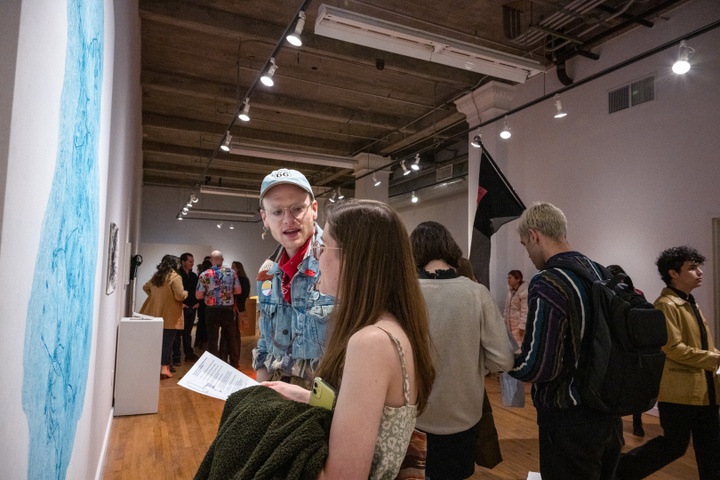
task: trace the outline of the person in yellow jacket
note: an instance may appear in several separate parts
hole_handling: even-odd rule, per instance
[[[653,304],[665,314],[669,342],[663,347],[666,357],[658,401],[658,407],[663,434],[621,456],[616,473],[617,479],[639,479],[647,476],[684,455],[692,436],[700,480],[720,479],[720,416],[718,412],[718,400],[720,396],[720,386],[716,372],[720,364],[720,351],[714,347],[711,332],[691,292],[702,284],[702,271],[700,267],[706,258],[693,248],[683,246],[667,249],[661,253],[656,263],[660,274],[666,286]]]
[[[180,265],[179,258],[168,254],[163,257],[154,275],[143,286],[143,290],[148,296],[140,310],[141,314],[163,318],[163,331],[160,379],[172,378],[170,367],[172,347],[177,331],[183,329],[184,325],[182,301],[187,298],[188,292],[184,289],[182,279],[178,272]]]

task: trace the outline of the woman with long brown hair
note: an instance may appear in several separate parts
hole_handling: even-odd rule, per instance
[[[426,308],[418,282],[408,234],[396,212],[386,204],[369,200],[353,200],[328,206],[322,244],[314,245],[321,269],[320,292],[337,297],[331,318],[331,332],[316,374],[338,390],[329,439],[329,455],[320,478],[364,479],[394,478],[400,467],[414,428],[416,415],[425,409],[435,375],[431,357]],[[311,392],[297,386],[279,382],[265,382],[267,386],[294,400],[308,402]]]
[[[144,284],[143,289],[148,296],[139,312],[143,314],[163,318],[163,335],[161,361],[161,378],[165,379],[173,377],[170,370],[172,346],[177,330],[183,329],[184,321],[182,311],[183,307],[182,300],[187,298],[188,292],[183,289],[182,279],[177,271],[180,265],[178,257],[173,255],[165,255],[157,266],[157,270],[150,280]]]

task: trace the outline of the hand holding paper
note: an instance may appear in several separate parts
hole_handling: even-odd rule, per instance
[[[255,385],[259,385],[258,382],[209,353],[205,352],[196,362],[183,378],[178,381],[179,385],[202,394],[223,400],[227,400],[228,396],[237,391]]]

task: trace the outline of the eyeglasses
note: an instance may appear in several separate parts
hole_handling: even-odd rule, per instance
[[[325,249],[332,249],[339,250],[342,248],[340,247],[333,247],[327,246],[323,244],[316,240],[311,244],[312,252],[315,258],[318,259]]]
[[[284,208],[276,208],[268,210],[265,210],[266,214],[274,221],[281,221],[284,217],[285,212],[288,211],[294,219],[299,219],[304,216],[311,204],[302,204]]]

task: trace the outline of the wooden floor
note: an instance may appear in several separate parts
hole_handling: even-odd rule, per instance
[[[189,363],[178,368],[174,378],[161,381],[159,414],[114,417],[103,475],[104,480],[125,480],[148,479],[183,480],[192,479],[208,447],[214,438],[224,402],[188,390],[177,385],[177,381],[190,367]],[[538,447],[535,411],[531,404],[528,387],[526,406],[522,408],[505,408],[500,403],[498,378],[489,375],[487,386],[500,439],[504,461],[491,470],[477,467],[472,479],[525,480],[529,471],[538,471]],[[648,478],[658,480],[688,480],[698,478],[692,446],[685,456]],[[646,434],[643,439],[631,434],[631,417],[623,418],[626,444],[624,452],[661,433],[657,418],[644,413],[643,418]],[[243,339],[242,358],[242,370],[250,375],[250,352],[257,338],[247,337]]]

